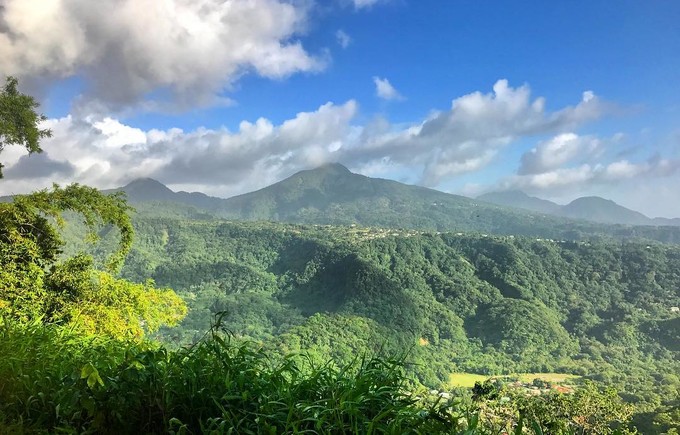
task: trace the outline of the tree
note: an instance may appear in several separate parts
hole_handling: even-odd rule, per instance
[[[51,130],[39,128],[40,122],[46,120],[45,116],[37,112],[39,104],[32,96],[20,93],[17,88],[18,82],[16,78],[9,76],[6,80],[5,86],[0,92],[0,153],[7,145],[19,145],[25,147],[29,153],[42,152],[39,143],[41,139],[51,136]],[[2,176],[2,164],[0,164],[0,179]]]
[[[22,322],[40,320],[53,323],[66,324],[89,333],[98,333],[120,338],[139,338],[146,332],[151,332],[163,325],[175,325],[186,315],[186,304],[170,289],[157,289],[151,280],[144,284],[134,284],[113,276],[120,268],[132,242],[133,230],[128,212],[129,208],[120,194],[106,195],[93,188],[74,184],[63,188],[55,185],[51,191],[45,190],[26,195],[17,195],[12,203],[0,203],[0,315]],[[91,256],[80,254],[60,262],[59,255],[64,244],[57,227],[63,224],[62,214],[66,211],[80,213],[88,230],[87,238],[93,242],[97,237],[96,229],[102,224],[116,227],[120,234],[119,246],[111,255],[106,265],[107,271],[96,271]]]
[[[154,283],[137,284],[113,277],[120,269],[132,243],[133,231],[127,204],[121,194],[105,195],[93,188],[73,184],[64,188],[55,185],[51,191],[43,190],[27,195],[16,195],[12,203],[0,203],[0,317],[21,322],[38,321],[66,324],[89,333],[98,333],[120,338],[140,338],[144,332],[154,331],[163,325],[174,325],[186,315],[186,305],[172,290],[155,288]],[[49,129],[39,129],[39,123],[47,118],[35,112],[39,105],[33,97],[18,92],[16,78],[8,77],[4,88],[0,93],[0,152],[8,145],[22,145],[31,153],[41,152],[39,140],[51,135]],[[98,237],[96,231],[100,225],[117,227],[120,236],[118,248],[111,254],[104,271],[95,270],[91,256],[82,254],[66,259],[59,258],[64,243],[58,228],[64,225],[63,212],[75,212],[81,216],[87,228],[86,240],[95,241]]]

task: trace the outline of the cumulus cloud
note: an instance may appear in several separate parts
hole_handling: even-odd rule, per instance
[[[616,147],[625,146],[623,134],[618,133],[609,138],[602,139],[591,136],[580,136],[574,133],[562,133],[542,142],[522,155],[516,175],[504,178],[493,185],[483,186],[480,191],[519,189],[532,193],[551,196],[569,193],[577,195],[582,191],[599,186],[621,187],[628,181],[636,183],[674,176],[680,174],[680,159],[664,158],[659,155],[653,155],[645,160],[631,161],[630,156],[641,151],[642,147],[636,146],[631,153],[630,148],[616,151]],[[592,93],[586,92],[583,101],[593,101]]]
[[[563,133],[541,143],[522,156],[521,163],[518,173],[522,175],[543,173],[560,167],[578,158],[582,159],[591,157],[599,153],[602,149],[602,141],[596,138],[588,136],[579,136],[574,133]]]
[[[400,100],[404,98],[391,84],[386,78],[380,78],[376,76],[372,78],[376,87],[376,94],[379,98],[390,101],[393,100]]]
[[[128,126],[113,118],[76,118],[71,115],[48,121],[46,126],[53,130],[53,137],[44,141],[42,159],[34,162],[35,155],[16,157],[7,162],[6,177],[0,187],[3,194],[49,186],[53,182],[78,182],[102,188],[118,186],[140,177],[153,177],[172,186],[204,191],[223,196],[227,196],[264,186],[296,171],[336,160],[340,144],[351,135],[350,121],[357,111],[357,104],[351,100],[342,105],[324,104],[315,111],[299,113],[293,118],[276,126],[264,117],[253,122],[242,121],[237,131],[201,128],[188,132],[177,129],[147,131]],[[68,158],[68,168],[47,164],[60,157]]]
[[[46,157],[55,161],[68,161],[72,168],[55,171],[44,166],[42,173],[5,179],[0,186],[3,194],[48,186],[51,181],[66,182],[75,181],[100,187],[118,186],[138,177],[154,177],[174,188],[203,191],[220,196],[229,196],[262,187],[300,170],[337,160],[353,169],[376,175],[397,171],[421,171],[419,179],[402,180],[434,186],[457,175],[480,170],[494,160],[502,149],[514,141],[538,134],[553,133],[570,145],[568,133],[580,124],[603,115],[602,105],[597,96],[554,112],[547,111],[542,98],[531,99],[528,86],[512,88],[504,81],[498,81],[489,95],[477,92],[454,99],[449,110],[438,112],[410,125],[393,125],[385,118],[377,118],[362,126],[353,124],[359,109],[357,103],[351,100],[343,104],[326,103],[313,111],[299,113],[278,125],[265,118],[242,122],[234,132],[227,129],[165,130],[143,130],[129,126],[114,117],[74,114],[47,122],[46,127],[53,129],[53,137],[43,142]],[[21,147],[10,147],[2,157],[8,171],[20,161]],[[552,161],[546,157],[536,158],[543,169],[550,170],[574,153],[562,153],[566,156]],[[548,141],[536,147],[536,155],[556,144]],[[622,165],[610,167],[611,174],[622,173],[629,169]],[[587,147],[590,139],[586,137],[578,147]]]
[[[337,30],[335,35],[338,43],[342,48],[347,48],[353,40],[351,38],[344,30],[340,29],[338,30]]]
[[[253,72],[264,77],[279,79],[301,71],[315,71],[324,67],[323,60],[310,55],[295,38],[304,28],[308,13],[302,2],[290,2],[278,0],[103,0],[95,2],[87,0],[5,0],[0,11],[0,56],[3,60],[3,73],[24,77],[51,80],[80,75],[86,79],[87,94],[109,106],[120,106],[135,102],[162,88],[178,104],[212,103],[219,94],[245,73]]]
[[[23,180],[37,178],[53,177],[66,178],[73,176],[75,172],[75,167],[70,163],[66,161],[53,160],[45,153],[22,155],[13,166],[8,169],[4,175],[9,179],[14,179]]]
[[[598,119],[606,113],[608,107],[594,94],[582,99],[578,104],[553,112],[546,111],[544,98],[531,99],[529,86],[510,87],[505,79],[495,82],[492,93],[473,92],[453,100],[450,110],[435,113],[422,122],[398,131],[390,131],[365,139],[362,147],[347,151],[347,158],[352,162],[357,163],[366,160],[385,158],[396,164],[422,165],[423,171],[420,183],[430,186],[435,186],[448,177],[479,169],[489,162],[498,151],[519,138],[541,134],[557,133],[570,131],[587,122]]]
[[[635,163],[624,159],[608,163],[584,164],[574,167],[564,167],[556,168],[540,173],[513,176],[501,183],[501,189],[520,189],[530,192],[559,192],[565,190],[577,191],[586,187],[597,185],[615,184],[630,180],[666,177],[680,173],[680,159],[665,159],[657,157],[653,157],[645,161]]]

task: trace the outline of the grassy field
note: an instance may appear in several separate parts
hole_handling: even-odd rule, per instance
[[[492,376],[467,373],[453,373],[449,375],[448,387],[461,387],[470,388],[474,386],[475,382],[483,382],[488,379],[497,377],[517,379],[523,382],[529,383],[538,378],[553,383],[558,384],[569,383],[570,381],[574,381],[580,378],[580,376],[570,374],[558,373],[524,373],[500,376]]]

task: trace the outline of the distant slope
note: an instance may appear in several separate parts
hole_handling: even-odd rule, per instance
[[[313,221],[325,218],[338,223],[358,223],[366,225],[376,225],[378,220],[393,224],[396,217],[395,213],[411,216],[415,213],[424,217],[437,214],[438,207],[452,208],[464,213],[479,206],[478,202],[462,196],[453,195],[422,187],[403,184],[395,181],[369,177],[353,173],[340,164],[327,164],[315,169],[302,171],[286,179],[260,190],[228,199],[225,204],[227,216],[256,220]],[[379,213],[388,213],[382,217]]]
[[[505,206],[520,208],[541,213],[554,214],[560,209],[560,205],[550,201],[530,196],[523,192],[518,190],[509,190],[511,191],[495,192],[491,192],[477,197],[478,200]]]
[[[140,178],[133,181],[121,188],[103,191],[106,193],[113,193],[121,190],[125,192],[129,202],[160,201],[165,201],[180,202],[176,193],[163,184],[151,178]]]
[[[511,190],[512,191],[493,192],[482,195],[476,199],[499,205],[508,206],[574,219],[578,219],[607,224],[666,226],[680,226],[680,218],[657,218],[651,219],[643,214],[620,205],[610,200],[595,196],[578,198],[564,206],[535,197],[530,196],[521,191]]]
[[[340,164],[328,164],[315,169],[302,171],[286,179],[260,190],[228,199],[221,204],[219,210],[213,210],[217,215],[228,219],[265,220],[313,224],[333,224],[422,229],[442,231],[474,231],[499,234],[516,234],[546,237],[560,237],[573,228],[563,219],[541,216],[514,209],[489,204],[462,196],[450,194],[418,186],[408,185],[391,180],[369,177],[353,173]],[[564,225],[560,230],[556,230],[559,225]]]
[[[668,218],[656,217],[651,220],[655,223],[652,225],[667,226],[680,226],[680,218]]]
[[[615,223],[631,225],[652,225],[654,221],[642,214],[619,205],[613,201],[594,196],[579,198],[560,208],[558,212],[561,216],[578,219],[582,219],[604,223]]]

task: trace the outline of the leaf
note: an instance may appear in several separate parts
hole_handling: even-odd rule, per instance
[[[104,386],[103,380],[99,374],[98,370],[90,363],[87,363],[81,370],[81,379],[86,379],[87,384],[90,389],[94,389],[96,385]]]
[[[534,420],[533,422],[532,420],[532,428],[534,432],[535,435],[543,435],[544,433],[541,427],[538,422]]]

